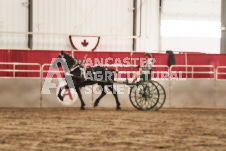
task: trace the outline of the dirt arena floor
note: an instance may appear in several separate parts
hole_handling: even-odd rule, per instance
[[[124,108],[120,111],[117,111],[113,108],[88,108],[84,111],[81,111],[77,108],[21,108],[0,108],[0,150],[175,150],[212,150],[226,150],[226,109],[195,109],[188,108],[184,109],[178,108],[174,108],[162,109],[157,112],[148,112],[140,111],[130,108]]]

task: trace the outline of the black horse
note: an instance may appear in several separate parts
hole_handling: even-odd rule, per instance
[[[104,87],[107,86],[110,91],[111,91],[115,98],[117,106],[116,107],[117,110],[120,110],[120,104],[118,100],[117,93],[114,89],[113,86],[114,76],[113,72],[117,72],[113,69],[111,69],[101,66],[91,67],[84,69],[82,64],[84,63],[85,58],[81,61],[76,60],[72,58],[73,57],[68,54],[67,54],[62,51],[60,55],[58,57],[54,62],[52,66],[53,68],[57,68],[63,66],[65,80],[66,78],[67,85],[61,88],[60,89],[58,95],[59,99],[62,100],[61,91],[64,89],[75,88],[81,102],[81,107],[79,109],[84,110],[85,103],[84,103],[80,90],[80,88],[85,86],[88,85],[92,85],[97,83],[102,91],[101,95],[97,98],[94,104],[94,107],[98,106],[98,104],[102,97],[106,95],[106,92]],[[71,79],[73,83],[73,85],[67,82]]]

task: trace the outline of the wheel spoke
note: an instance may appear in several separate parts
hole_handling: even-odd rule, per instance
[[[144,81],[146,82],[142,82],[136,85],[138,87],[135,87],[131,88],[130,93],[130,100],[133,106],[138,109],[141,110],[157,110],[161,108],[164,105],[166,97],[165,91],[162,85],[155,81]]]

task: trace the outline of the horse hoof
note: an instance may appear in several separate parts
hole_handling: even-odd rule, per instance
[[[121,108],[119,107],[117,107],[116,110],[121,110]]]
[[[80,110],[85,110],[85,108],[84,107],[80,107]]]
[[[98,105],[98,103],[94,103],[94,107],[97,107]]]
[[[63,97],[60,95],[58,95],[58,98],[62,101],[63,101]]]

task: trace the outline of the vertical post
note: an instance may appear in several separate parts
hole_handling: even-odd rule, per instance
[[[33,32],[33,0],[28,0],[29,5],[28,6],[28,32]],[[28,48],[32,49],[33,47],[33,36],[34,35],[30,34],[28,36]]]
[[[187,68],[187,53],[185,53],[185,59],[186,71],[186,80],[187,78],[187,71],[188,73]]]
[[[193,73],[194,75],[194,66],[192,66],[192,80],[194,78]]]
[[[15,78],[15,62],[13,65],[13,78]]]
[[[159,36],[159,46],[158,44],[159,50],[162,50],[162,44],[161,31],[161,22],[162,16],[161,18],[162,10],[163,0],[159,0],[159,32],[158,30]]]
[[[214,70],[214,78],[215,90],[214,103],[214,107],[216,107],[217,97],[217,79],[216,78],[217,74],[216,76],[217,69],[214,67],[213,66]]]
[[[133,36],[136,36],[137,34],[137,28],[136,30],[137,26],[137,0],[133,0]],[[137,39],[133,38],[133,51],[136,51],[136,40]]]
[[[221,0],[221,25],[222,23],[221,27],[222,25],[221,30],[221,51],[219,52],[223,53],[226,53],[226,33],[225,29],[226,23],[226,2],[225,0]]]
[[[40,81],[41,79],[40,86],[40,108],[42,108],[42,92],[41,94],[42,90],[42,88],[43,82],[42,84],[43,78],[43,67],[45,65],[40,66]]]
[[[140,23],[139,27],[140,25],[139,33],[140,31],[140,37],[142,34],[142,7],[143,3],[142,5],[142,0],[140,0]]]
[[[218,66],[215,71],[215,75],[216,73],[215,78],[218,79]]]
[[[172,67],[173,67],[172,65],[169,69],[169,79],[168,77],[169,83],[169,107],[171,107],[171,77],[172,73],[171,75],[172,71]]]

